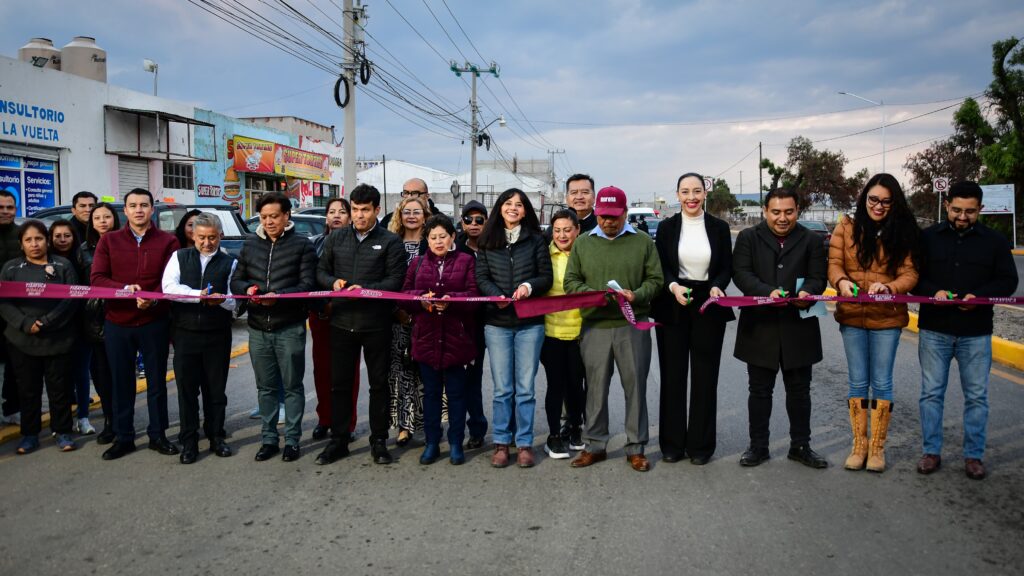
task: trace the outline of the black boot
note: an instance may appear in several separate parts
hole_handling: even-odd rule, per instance
[[[104,417],[103,430],[96,436],[96,443],[99,445],[105,445],[110,444],[115,440],[115,435],[112,429],[111,420],[109,417]]]

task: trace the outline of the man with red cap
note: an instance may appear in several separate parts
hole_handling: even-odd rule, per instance
[[[581,310],[583,321],[581,351],[586,371],[587,384],[585,441],[586,449],[571,463],[571,467],[585,467],[607,459],[608,425],[608,392],[614,364],[618,369],[626,404],[626,452],[628,462],[635,471],[646,472],[650,467],[643,450],[648,441],[648,424],[646,388],[651,359],[651,335],[630,325],[617,304]],[[664,287],[663,273],[654,243],[648,235],[639,233],[627,223],[627,204],[625,192],[615,187],[605,187],[597,193],[594,210],[598,226],[577,240],[570,255],[564,279],[565,293],[574,293],[612,288],[630,303],[637,320],[646,320],[653,297]]]

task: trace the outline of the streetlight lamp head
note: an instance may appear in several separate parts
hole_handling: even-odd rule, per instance
[[[500,117],[499,115],[499,126],[502,127],[507,127],[507,123],[506,120],[502,114]]]
[[[152,60],[147,58],[143,60],[143,65],[144,71],[151,72],[156,72],[158,69],[158,64]]]

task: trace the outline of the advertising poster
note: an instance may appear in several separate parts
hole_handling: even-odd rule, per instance
[[[26,215],[30,217],[40,210],[56,206],[55,181],[54,172],[40,172],[24,171],[24,187],[25,209]]]
[[[14,195],[17,204],[16,211],[16,216],[20,217],[24,215],[22,208],[21,196],[22,184],[22,174],[20,170],[10,170],[0,169],[0,189],[9,191]]]
[[[330,156],[278,144],[275,153],[275,173],[305,180],[327,180],[330,175]]]
[[[983,205],[982,214],[1015,214],[1014,187],[1012,184],[999,184],[997,185],[985,185],[981,186],[983,193]]]
[[[233,138],[234,144],[234,167],[236,171],[260,173],[274,173],[274,160],[275,144],[266,141],[236,136]]]

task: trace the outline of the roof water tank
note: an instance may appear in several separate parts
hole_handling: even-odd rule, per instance
[[[61,70],[61,51],[55,48],[51,40],[46,38],[32,38],[27,44],[19,48],[18,55],[19,60],[26,62],[35,64],[34,59],[39,58],[41,59],[36,61],[42,63],[42,59],[46,58],[46,63],[40,67]]]
[[[105,51],[96,45],[94,37],[79,36],[74,38],[71,42],[64,46],[61,52],[61,69],[66,72],[105,83],[107,79],[106,60],[107,56]]]

